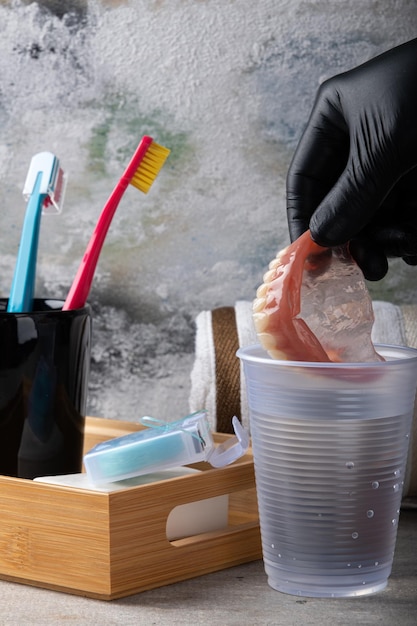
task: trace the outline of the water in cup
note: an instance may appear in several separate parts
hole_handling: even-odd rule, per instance
[[[322,597],[358,596],[376,592],[384,588],[391,571],[396,538],[417,377],[417,350],[378,346],[386,361],[371,363],[312,363],[280,361],[270,358],[260,346],[239,349],[238,355],[243,361],[247,388],[264,560],[268,581],[273,588],[291,594]]]

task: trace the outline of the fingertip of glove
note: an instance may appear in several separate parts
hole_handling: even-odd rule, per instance
[[[346,235],[347,227],[344,220],[340,219],[335,219],[333,212],[326,210],[319,208],[312,217],[309,225],[311,236],[314,242],[323,247],[333,247],[343,245],[347,243],[350,237]]]
[[[339,241],[339,238],[335,238],[330,234],[324,234],[318,229],[314,227],[314,223],[310,222],[310,231],[311,237],[315,243],[323,247],[328,247],[326,248],[337,246],[347,242],[343,241]]]

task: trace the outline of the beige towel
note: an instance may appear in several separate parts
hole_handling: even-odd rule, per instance
[[[248,407],[242,365],[235,355],[237,348],[256,343],[257,339],[252,319],[252,303],[247,301],[237,301],[234,307],[224,307],[210,311],[203,311],[196,317],[196,330],[195,359],[191,375],[191,385],[189,403],[191,412],[205,408],[212,428],[221,432],[230,432],[231,419],[234,414],[238,415],[245,427],[249,429]],[[417,305],[398,306],[388,302],[374,301],[373,305],[375,317],[372,338],[375,343],[384,343],[396,345],[406,345],[417,348]],[[404,495],[417,497],[417,411],[415,411],[412,436],[404,491]]]

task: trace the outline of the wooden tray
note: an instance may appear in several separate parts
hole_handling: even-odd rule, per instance
[[[250,452],[228,467],[216,470],[206,463],[194,465],[202,472],[153,483],[137,486],[110,493],[99,492],[0,476],[0,578],[100,599],[111,600],[262,558],[252,456]],[[229,493],[228,525],[223,529],[170,542],[166,536],[166,523],[169,514],[176,506]],[[101,441],[126,434],[141,428],[138,424],[91,417],[86,422],[85,451]],[[226,440],[229,435],[215,434],[217,443]]]

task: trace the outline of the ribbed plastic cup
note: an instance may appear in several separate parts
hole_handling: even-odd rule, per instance
[[[264,563],[269,585],[276,590],[295,595],[315,597],[338,597],[361,596],[378,592],[385,587],[392,568],[417,381],[417,349],[392,346],[376,346],[377,350],[387,361],[371,363],[309,363],[272,360],[260,346],[249,346],[236,352],[243,363],[248,399]]]

